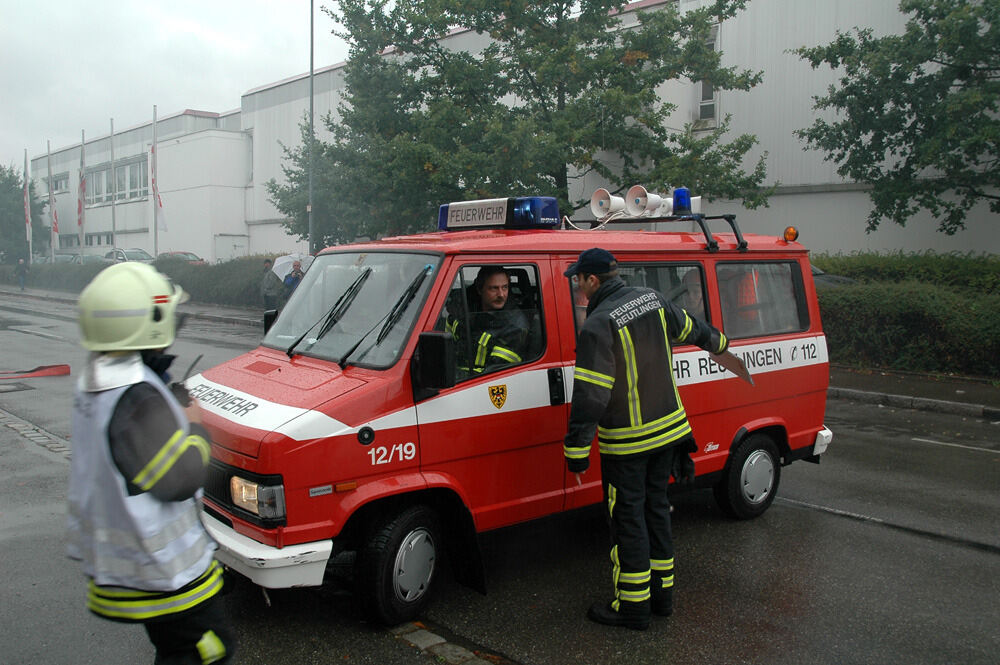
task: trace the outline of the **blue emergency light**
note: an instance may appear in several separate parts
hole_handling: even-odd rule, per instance
[[[553,228],[559,226],[560,220],[557,199],[553,197],[512,197],[508,198],[489,199],[449,203],[439,206],[438,226],[439,230],[449,231],[490,228]]]
[[[692,213],[692,202],[690,192],[687,187],[679,187],[674,189],[673,194],[673,215],[687,215]]]

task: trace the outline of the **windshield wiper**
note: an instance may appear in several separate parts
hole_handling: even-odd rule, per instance
[[[399,321],[418,291],[426,277],[434,268],[434,264],[426,264],[402,293],[388,314],[378,321],[385,321],[377,337],[375,344],[366,349],[365,353],[372,348],[381,344],[395,325]],[[342,369],[346,368],[348,359],[375,328],[374,325],[370,330],[360,337],[356,343],[343,355],[340,364]]]
[[[321,338],[335,325],[348,309],[363,285],[372,272],[372,268],[368,267],[357,277],[338,299],[327,313],[304,331],[286,351],[287,356],[291,358],[294,354],[294,350],[303,340],[314,327],[323,321],[323,325],[317,335],[316,340]]]

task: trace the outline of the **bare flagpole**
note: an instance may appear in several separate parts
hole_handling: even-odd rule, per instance
[[[313,183],[314,161],[314,68],[313,60],[314,54],[313,36],[314,32],[313,19],[313,0],[310,0],[310,66],[309,89],[309,168],[308,191],[308,204],[307,208],[308,220],[308,240],[309,254],[315,254],[316,249],[313,214]]]
[[[151,184],[154,195],[151,197],[153,205],[153,215],[152,219],[153,233],[153,256],[158,258],[158,232],[159,228],[158,211],[158,193],[156,180],[157,174],[157,106],[153,104],[152,143],[151,157],[152,161],[151,166],[152,180]]]
[[[112,202],[111,208],[112,218],[112,249],[117,248],[116,227],[116,206],[117,192],[115,168],[114,145],[114,140],[113,118],[110,118],[110,130],[109,141],[111,161],[111,172],[110,170]]]
[[[85,237],[85,218],[86,196],[85,154],[85,132],[81,129],[80,167],[79,172],[78,195],[78,237],[79,249],[78,253],[82,256]]]

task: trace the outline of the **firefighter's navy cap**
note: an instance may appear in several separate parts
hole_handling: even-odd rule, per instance
[[[579,256],[577,262],[571,265],[563,274],[568,277],[582,273],[599,275],[611,272],[617,268],[617,263],[615,257],[607,250],[600,248],[592,248],[582,252]]]

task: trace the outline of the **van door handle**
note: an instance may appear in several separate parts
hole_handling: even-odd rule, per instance
[[[550,368],[548,371],[548,376],[550,396],[550,404],[553,406],[564,404],[566,400],[562,368]]]

